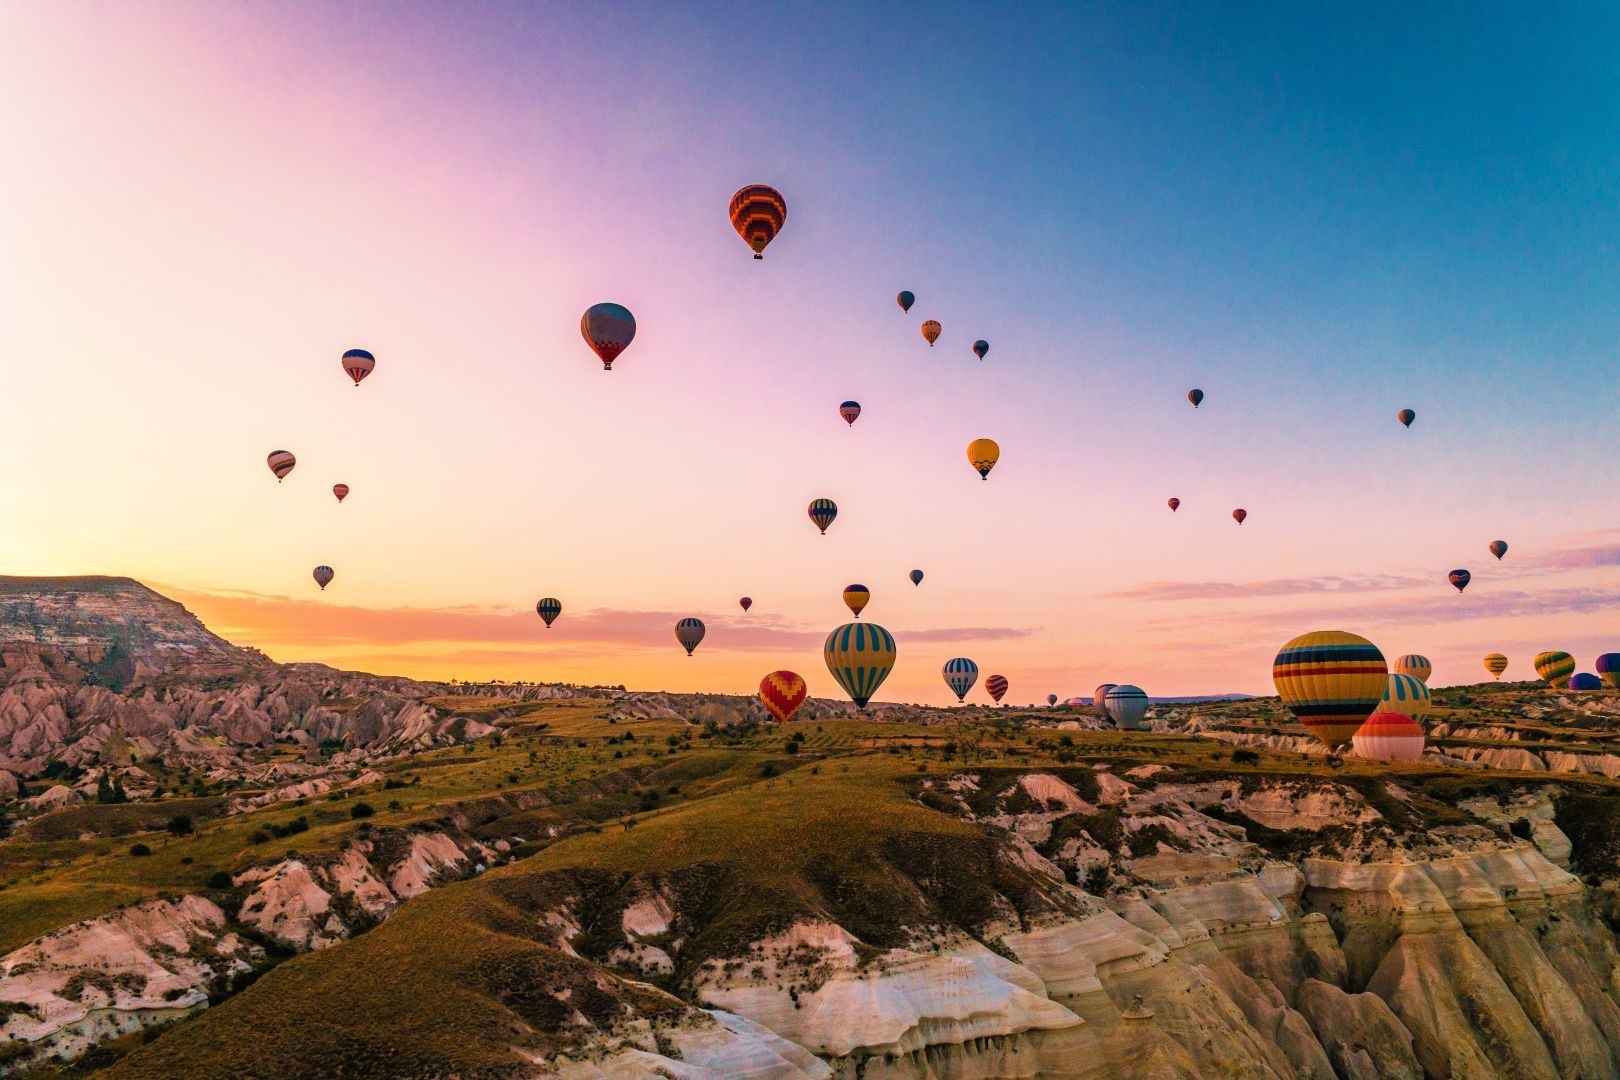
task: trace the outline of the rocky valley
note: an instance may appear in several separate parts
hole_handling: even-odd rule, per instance
[[[766,724],[750,699],[517,684],[428,684],[275,662],[217,639],[175,604],[125,579],[4,579],[0,606],[0,1074],[23,1076],[195,1077],[946,1078],[1595,1078],[1620,1076],[1620,781],[1620,695],[1511,684],[1440,689],[1423,760],[1396,765],[1322,754],[1272,699],[1155,705],[1144,731],[1116,731],[1087,708],[943,710],[814,702],[789,726]]]

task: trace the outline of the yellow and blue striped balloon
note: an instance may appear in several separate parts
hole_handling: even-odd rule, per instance
[[[811,502],[808,509],[808,515],[823,535],[838,514],[838,508],[831,499],[819,498]]]
[[[1429,712],[1432,702],[1430,691],[1421,679],[1412,674],[1397,672],[1388,676],[1385,693],[1376,711],[1384,713],[1396,713],[1418,721]]]
[[[1550,686],[1557,688],[1564,688],[1574,672],[1576,662],[1568,652],[1553,650],[1539,653],[1534,660],[1534,667],[1540,677]]]
[[[1316,631],[1289,640],[1274,659],[1273,681],[1283,702],[1306,727],[1332,749],[1348,742],[1384,695],[1389,668],[1381,651],[1367,639],[1345,631]]]
[[[1433,668],[1431,663],[1426,657],[1416,654],[1405,654],[1395,660],[1391,666],[1391,670],[1396,673],[1410,675],[1425,683],[1432,673]]]
[[[871,595],[870,591],[866,586],[858,584],[850,584],[843,592],[843,599],[852,614],[858,619],[862,610],[866,607],[870,600]]]
[[[824,645],[824,659],[829,671],[860,709],[864,710],[868,702],[893,669],[897,656],[895,638],[883,627],[870,623],[851,622],[840,626],[830,633]]]

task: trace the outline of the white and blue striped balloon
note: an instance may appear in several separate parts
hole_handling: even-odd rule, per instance
[[[979,670],[978,665],[973,660],[959,657],[951,659],[944,665],[943,674],[946,683],[961,702],[977,681]]]

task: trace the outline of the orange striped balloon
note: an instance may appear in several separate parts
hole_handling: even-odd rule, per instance
[[[785,199],[776,189],[763,185],[749,185],[738,190],[731,199],[729,214],[734,228],[754,252],[755,260],[762,259],[764,249],[783,228],[787,212]]]
[[[999,703],[1009,688],[1008,680],[1003,675],[991,675],[986,680],[985,687],[995,702]]]
[[[284,450],[278,450],[270,453],[267,457],[268,466],[279,482],[292,471],[296,463],[296,458],[292,453]]]

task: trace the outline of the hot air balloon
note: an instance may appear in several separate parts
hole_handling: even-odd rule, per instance
[[[1448,580],[1460,593],[1466,588],[1471,579],[1471,575],[1469,571],[1465,569],[1455,569],[1448,574]]]
[[[931,348],[940,336],[942,331],[942,325],[936,320],[927,320],[921,324],[921,332]]]
[[[1574,691],[1594,691],[1602,688],[1603,682],[1597,675],[1583,672],[1572,675],[1568,684],[1568,689]]]
[[[976,355],[981,362],[989,351],[989,343],[983,339],[973,341],[972,350]]]
[[[1427,658],[1417,654],[1405,654],[1395,660],[1391,666],[1391,670],[1396,673],[1410,675],[1425,683],[1433,672],[1432,664]]]
[[[985,685],[987,691],[997,704],[1001,701],[1009,686],[1008,680],[1004,676],[998,675],[992,675],[987,678]]]
[[[1498,653],[1491,653],[1484,657],[1484,667],[1498,679],[1508,666],[1509,662],[1505,655]]]
[[[1056,694],[1049,694],[1047,698],[1049,707],[1055,707],[1059,699]]]
[[[1355,755],[1365,759],[1391,761],[1416,761],[1422,758],[1425,740],[1423,728],[1412,719],[1399,713],[1377,712],[1368,718],[1353,735],[1352,740]]]
[[[1394,673],[1387,676],[1385,692],[1377,707],[1377,711],[1404,715],[1414,720],[1419,720],[1430,711],[1432,703],[1430,692],[1421,680],[1410,674]]]
[[[1597,657],[1594,665],[1597,672],[1611,688],[1620,689],[1620,653],[1605,653]]]
[[[924,577],[924,573],[919,569],[913,569],[908,576],[915,587],[920,584]]]
[[[852,400],[842,402],[839,408],[839,415],[846,420],[848,425],[852,426],[861,413],[861,407],[859,403]]]
[[[1508,544],[1502,540],[1495,540],[1490,543],[1489,548],[1490,553],[1499,560],[1504,556],[1508,549]]]
[[[1141,730],[1148,706],[1148,697],[1141,688],[1129,684],[1120,684],[1109,689],[1104,698],[1103,712],[1121,730]]]
[[[1562,651],[1545,651],[1538,654],[1534,659],[1533,665],[1538,675],[1550,686],[1557,688],[1564,688],[1574,671],[1575,663],[1570,654]]]
[[[292,471],[296,463],[296,458],[292,453],[284,450],[278,450],[270,453],[267,457],[268,466],[279,482]]]
[[[605,370],[611,370],[612,362],[631,344],[636,332],[636,322],[631,312],[620,304],[609,302],[600,302],[585,310],[580,322],[580,330],[587,343],[603,362]]]
[[[807,685],[804,679],[796,673],[788,670],[777,670],[766,675],[759,685],[759,697],[766,708],[779,723],[788,723],[807,698]]]
[[[341,359],[341,366],[344,371],[353,381],[356,387],[372,372],[375,366],[375,358],[372,353],[364,349],[354,348],[345,352]]]
[[[746,613],[751,607],[753,602],[751,597],[743,596],[738,601],[741,609]]]
[[[970,463],[979,473],[982,479],[987,480],[988,474],[999,459],[999,445],[989,438],[980,438],[972,441],[967,448],[967,456]]]
[[[783,228],[787,212],[785,200],[776,189],[763,185],[749,185],[738,190],[731,199],[729,213],[734,228],[753,251],[755,260],[763,259],[763,250]]]
[[[808,512],[810,518],[824,535],[827,529],[837,516],[838,510],[836,505],[831,499],[815,499],[809,505]]]
[[[902,290],[897,294],[896,301],[902,311],[909,311],[915,301],[915,296],[910,290]]]
[[[318,565],[313,571],[312,576],[323,592],[329,583],[333,580],[335,573],[331,567],[323,565]]]
[[[1402,409],[1397,415],[1398,421],[1408,428],[1409,428],[1415,419],[1415,412],[1410,409]]]
[[[1200,389],[1194,388],[1187,393],[1187,399],[1196,409],[1201,403],[1205,396],[1204,392]]]
[[[336,483],[332,489],[333,493],[339,503],[343,501],[349,493],[350,489],[348,485],[343,483]]]
[[[868,702],[892,670],[897,656],[896,640],[886,629],[876,624],[853,622],[838,627],[830,633],[824,646],[824,658],[830,672],[855,703],[858,709],[864,710]]]
[[[1106,696],[1109,691],[1115,688],[1116,684],[1112,684],[1104,683],[1095,688],[1093,698],[1093,704],[1097,710],[1105,715],[1105,706]]]
[[[843,589],[843,599],[853,615],[857,618],[870,601],[870,592],[864,585],[852,584]]]
[[[705,625],[699,619],[688,617],[680,620],[676,625],[675,632],[677,640],[685,649],[688,656],[692,655],[694,650],[702,640],[706,631]]]
[[[560,614],[562,607],[559,600],[553,597],[543,597],[536,603],[536,611],[548,629]]]
[[[1246,509],[1238,508],[1232,512],[1233,519],[1240,525],[1246,520],[1247,514]]]
[[[945,682],[961,702],[977,680],[979,672],[977,664],[970,659],[958,657],[947,661],[942,672]]]
[[[1384,655],[1368,639],[1342,631],[1317,631],[1298,636],[1287,643],[1273,661],[1273,680],[1284,705],[1314,734],[1332,749],[1348,742],[1384,695],[1388,671]]]
[[[1181,502],[1180,498],[1173,497],[1169,499],[1167,504],[1172,511],[1173,512],[1177,511]]]

